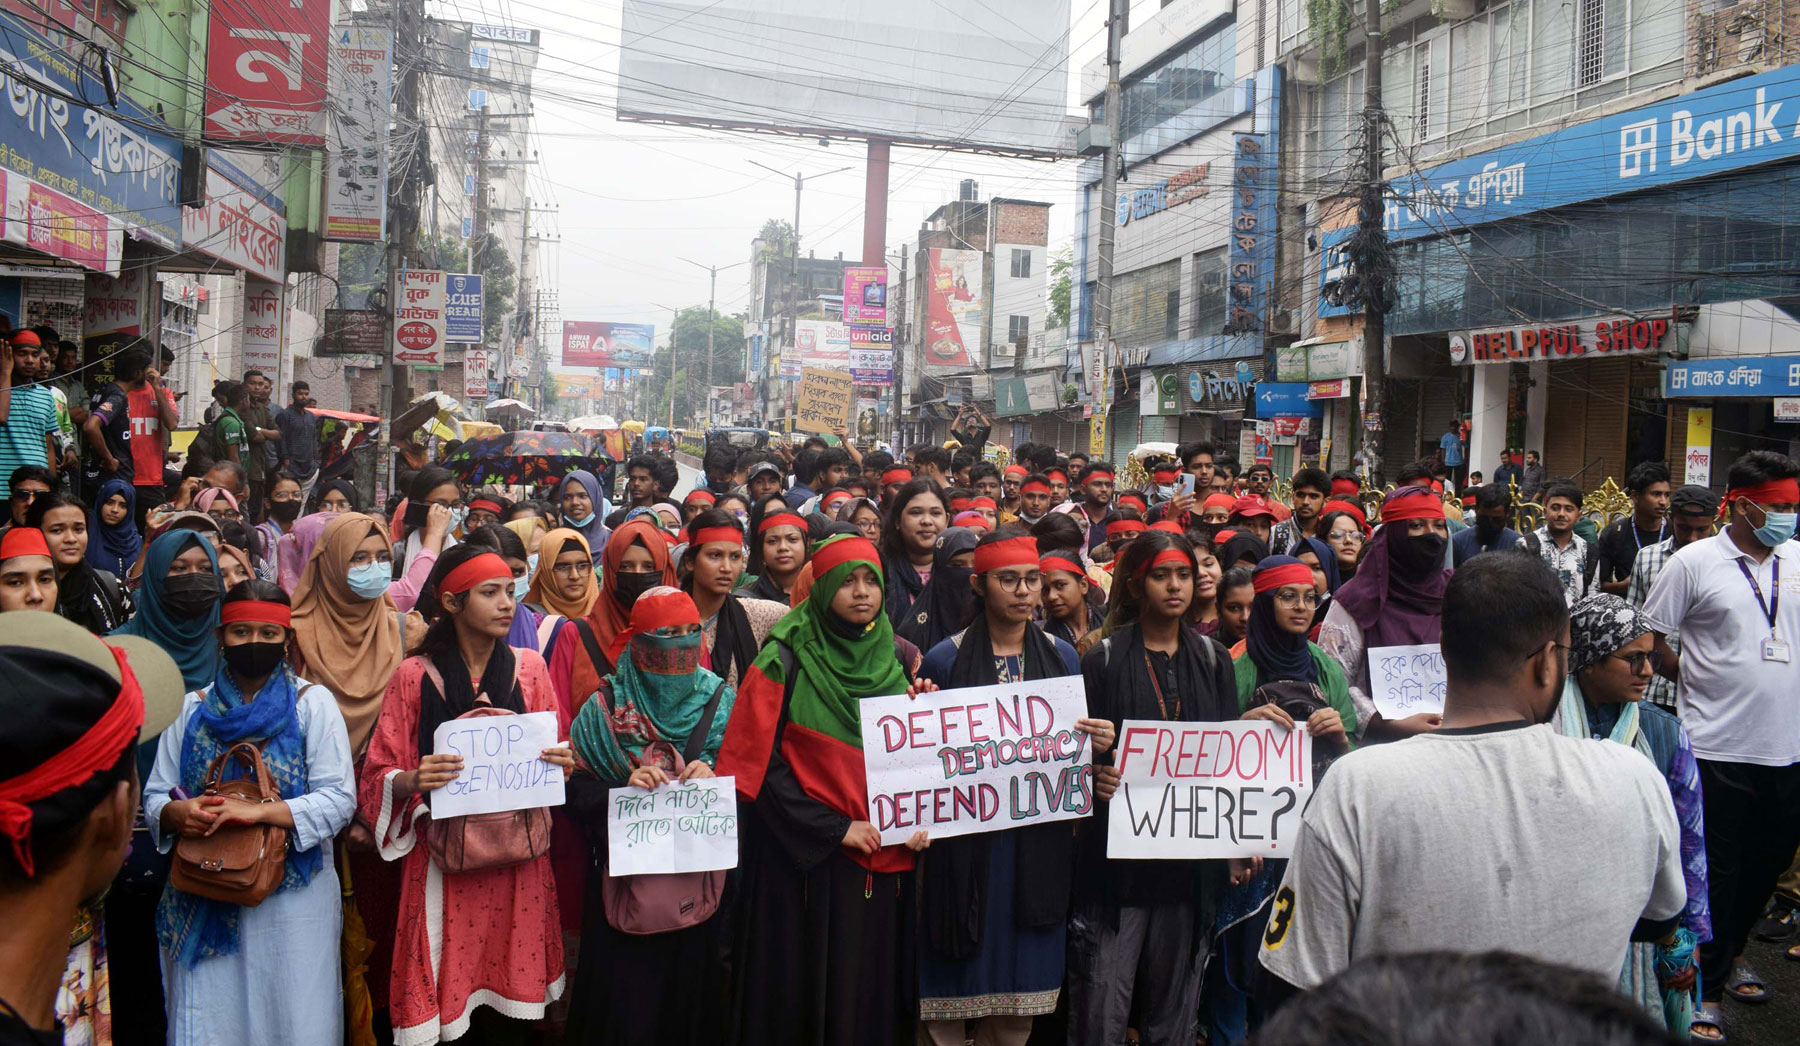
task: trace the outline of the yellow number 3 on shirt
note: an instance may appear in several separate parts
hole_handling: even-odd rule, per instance
[[[1280,950],[1293,922],[1295,896],[1292,888],[1284,885],[1277,894],[1274,900],[1272,912],[1264,937],[1264,946],[1271,951]]]

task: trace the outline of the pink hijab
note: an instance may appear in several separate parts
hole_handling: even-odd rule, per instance
[[[324,513],[315,513],[299,519],[289,531],[280,538],[276,551],[279,585],[286,591],[292,594],[309,559],[326,525],[340,514]]]
[[[194,504],[198,511],[210,513],[210,509],[218,500],[224,500],[232,510],[240,510],[239,503],[233,494],[222,488],[207,488],[196,496]]]

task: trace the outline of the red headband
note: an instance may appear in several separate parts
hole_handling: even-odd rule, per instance
[[[1104,528],[1107,539],[1123,535],[1138,535],[1147,529],[1146,524],[1139,520],[1122,519],[1107,523]]]
[[[779,511],[764,518],[758,526],[758,533],[759,537],[776,527],[785,526],[796,527],[804,532],[806,528],[805,520],[796,513],[789,511]]]
[[[1022,478],[1029,475],[1029,470],[1022,466],[1018,465],[1012,465],[1007,467],[1004,471],[1004,476],[1016,476]]]
[[[1360,492],[1360,488],[1356,481],[1345,479],[1336,479],[1331,481],[1329,493],[1333,497],[1346,495],[1355,496]]]
[[[1021,488],[1021,494],[1026,493],[1039,493],[1048,494],[1052,493],[1050,486],[1045,482],[1041,480],[1033,480],[1023,484]]]
[[[1223,507],[1229,511],[1235,503],[1236,499],[1233,495],[1227,493],[1219,492],[1208,495],[1202,503],[1201,511],[1214,507]]]
[[[961,527],[986,531],[990,529],[990,525],[986,516],[973,510],[968,510],[958,513],[952,520],[952,526]]]
[[[1058,552],[1054,552],[1042,557],[1040,561],[1040,570],[1044,571],[1055,570],[1063,570],[1084,578],[1086,573],[1083,567],[1073,559],[1064,554]]]
[[[1019,537],[994,542],[977,547],[974,552],[973,573],[980,574],[1007,567],[1039,566],[1039,557],[1036,539],[1032,537]]]
[[[1150,571],[1163,564],[1172,564],[1193,566],[1194,562],[1190,554],[1178,548],[1166,548],[1147,562],[1140,565],[1134,574],[1134,578],[1141,580],[1148,575]]]
[[[510,581],[512,577],[511,569],[498,553],[487,552],[479,555],[452,570],[439,586],[440,593],[459,594],[489,580],[501,579]]]
[[[950,509],[954,513],[958,513],[969,510],[972,506],[972,499],[968,497],[960,497],[951,499]]]
[[[1288,563],[1257,570],[1253,574],[1253,590],[1259,594],[1290,585],[1298,585],[1310,588],[1314,588],[1314,580],[1311,569],[1300,563]]]
[[[468,503],[467,508],[470,512],[480,510],[491,512],[498,516],[502,510],[500,505],[492,500],[484,499],[478,499]]]
[[[1324,507],[1323,512],[1328,513],[1336,511],[1351,515],[1357,522],[1361,529],[1367,531],[1367,521],[1365,513],[1360,506],[1348,501],[1335,500],[1328,501]]]
[[[866,562],[880,572],[880,557],[873,543],[862,537],[845,536],[822,545],[812,559],[813,575],[816,581],[837,567],[849,562]]]
[[[30,804],[86,783],[96,774],[117,764],[126,748],[135,743],[145,716],[145,702],[142,690],[123,650],[108,646],[120,672],[120,691],[110,707],[84,734],[60,752],[30,770],[0,782],[0,833],[10,839],[14,856],[28,878],[36,874],[30,839],[33,821]]]
[[[1758,485],[1729,488],[1724,499],[1725,506],[1736,500],[1748,500],[1759,503],[1782,504],[1800,501],[1800,480],[1790,478],[1782,480],[1772,480]]]
[[[727,543],[742,548],[744,541],[744,534],[735,527],[723,526],[701,528],[690,538],[690,545],[696,549],[705,544],[715,542]]]
[[[833,490],[822,497],[822,504],[829,505],[844,500],[848,499],[852,496],[848,490]]]
[[[289,606],[280,603],[268,601],[245,600],[223,604],[221,611],[221,625],[243,622],[274,624],[284,628],[291,628],[291,611]]]
[[[1214,541],[1218,546],[1222,546],[1234,537],[1238,535],[1238,531],[1234,529],[1224,528],[1215,532],[1214,537]]]
[[[1444,505],[1440,496],[1427,490],[1396,497],[1392,495],[1381,507],[1381,521],[1385,523],[1418,519],[1445,519]]]
[[[690,502],[699,501],[709,505],[716,504],[716,496],[709,491],[704,489],[696,489],[691,491],[684,500],[684,504]]]
[[[1141,510],[1147,510],[1148,506],[1146,499],[1136,494],[1121,494],[1117,499],[1118,505],[1123,506],[1129,504],[1134,504]]]
[[[1059,478],[1065,486],[1069,483],[1068,477],[1065,471],[1058,469],[1054,469],[1045,473],[1046,478],[1054,480]]]
[[[1171,483],[1175,481],[1180,473],[1180,469],[1156,469],[1152,474],[1155,481],[1159,483]]]
[[[892,468],[882,473],[881,482],[883,486],[910,482],[913,478],[913,474],[909,469],[901,468]]]
[[[985,509],[991,511],[997,511],[998,507],[994,499],[986,496],[978,496],[970,500],[970,507],[973,509]]]
[[[51,554],[44,534],[36,528],[15,526],[7,530],[0,538],[0,561],[18,556],[35,555],[49,557]]]
[[[1173,534],[1185,534],[1185,529],[1177,522],[1170,520],[1162,520],[1150,525],[1148,529],[1154,531],[1161,531]]]

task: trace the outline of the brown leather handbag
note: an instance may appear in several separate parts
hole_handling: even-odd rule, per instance
[[[175,844],[169,882],[174,888],[202,897],[246,907],[256,906],[280,885],[284,876],[289,836],[288,830],[272,824],[223,825],[208,836],[181,836]],[[202,796],[225,796],[257,803],[277,802],[282,798],[262,758],[260,747],[248,742],[239,742],[213,760],[205,777]],[[229,781],[220,779],[227,762],[235,757],[250,776]]]
[[[550,845],[551,817],[549,808],[541,808],[430,818],[425,829],[425,844],[431,858],[444,873],[473,872],[506,867],[527,862],[547,853]],[[477,706],[457,719],[514,715],[513,711],[492,707],[485,694],[477,696]],[[427,657],[424,661],[425,670],[442,693],[442,677]]]

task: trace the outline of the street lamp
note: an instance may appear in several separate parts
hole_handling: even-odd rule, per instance
[[[717,274],[722,268],[727,269],[748,263],[744,261],[735,262],[722,266],[710,266],[682,257],[681,260],[708,270],[710,274],[709,305],[709,323],[707,333],[707,340],[704,394],[707,398],[705,426],[710,427],[713,423],[710,400],[710,390],[713,384],[714,338],[714,328],[716,324],[716,284]]]

